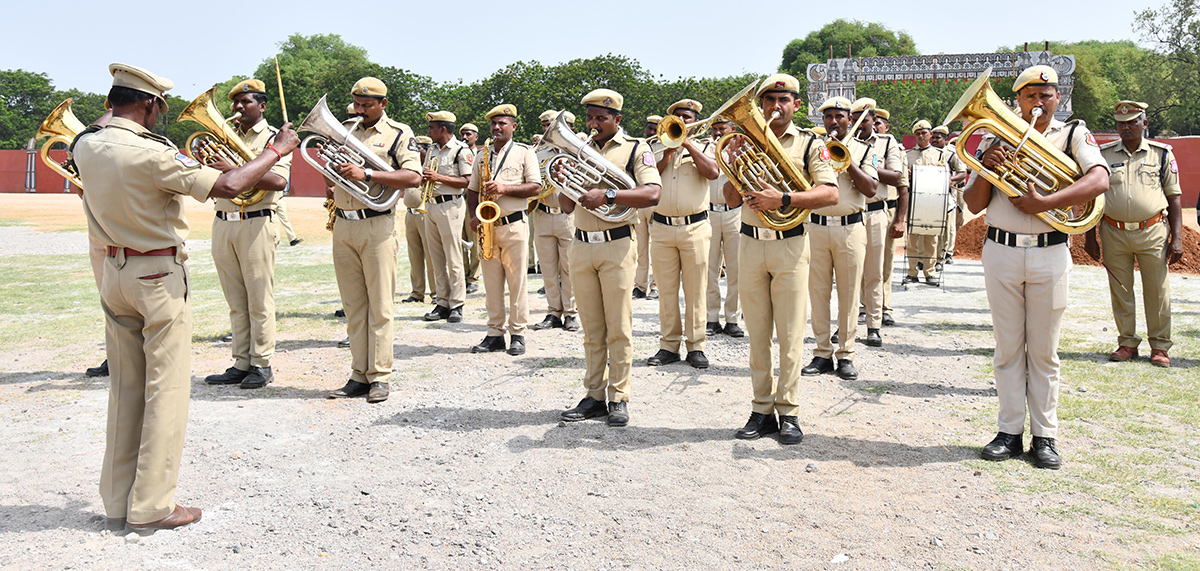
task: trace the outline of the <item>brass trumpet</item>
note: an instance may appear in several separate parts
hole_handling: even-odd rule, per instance
[[[965,126],[955,145],[955,151],[960,160],[1010,197],[1024,196],[1028,191],[1028,184],[1032,183],[1037,191],[1049,194],[1070,186],[1083,174],[1076,162],[1052,144],[1029,123],[1012,111],[994,92],[988,80],[992,71],[989,67],[969,87],[949,113],[942,125],[961,119]],[[1056,209],[1041,212],[1036,215],[1057,230],[1069,234],[1083,233],[1098,223],[1104,212],[1104,196],[1100,195],[1080,207]],[[965,148],[971,134],[983,128],[1011,148],[1008,161],[993,170],[988,169]]]
[[[78,174],[69,158],[61,163],[49,157],[50,148],[57,143],[64,143],[69,147],[73,140],[86,128],[71,111],[74,98],[68,98],[57,106],[42,123],[36,134],[36,138],[50,137],[40,148],[39,156],[45,164],[81,189],[83,186]]]
[[[256,157],[247,147],[230,124],[241,116],[239,112],[227,119],[222,116],[215,103],[217,87],[213,87],[199,96],[180,113],[177,121],[193,121],[202,125],[208,131],[199,131],[189,136],[184,145],[184,152],[197,161],[206,164],[219,157],[235,166],[240,166]],[[234,204],[240,207],[251,206],[261,201],[267,195],[267,191],[252,188],[231,199]]]
[[[484,184],[491,180],[490,154],[493,141],[490,137],[484,142],[482,162],[480,166],[480,183],[479,196],[480,200],[475,211],[475,216],[480,222],[478,231],[480,248],[479,258],[485,260],[491,260],[494,256],[495,241],[494,234],[494,224],[500,217],[500,207],[495,201],[495,194],[484,190]]]
[[[868,105],[861,114],[859,118],[840,141],[832,138],[825,142],[831,158],[831,165],[836,172],[840,173],[846,171],[849,167],[853,159],[850,151],[848,147],[849,142],[854,136],[867,114],[866,111],[875,109],[873,105]]]
[[[668,115],[659,121],[655,136],[650,138],[647,142],[658,141],[664,148],[678,148],[688,139],[700,138],[707,133],[713,121],[718,115],[714,115],[706,119],[691,123],[684,123],[683,119],[674,115]]]

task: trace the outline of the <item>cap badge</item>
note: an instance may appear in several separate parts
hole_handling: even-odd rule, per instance
[[[785,87],[785,83],[782,81],[776,81],[775,83],[775,87],[777,88],[781,88],[781,89]]]
[[[368,94],[369,92],[369,88],[365,86],[361,89],[361,92],[364,94]]]
[[[614,102],[613,101],[611,97],[606,97],[601,101],[606,105],[610,105]]]
[[[1048,73],[1044,72],[1041,72],[1040,77],[1041,81],[1049,81],[1049,77]]]

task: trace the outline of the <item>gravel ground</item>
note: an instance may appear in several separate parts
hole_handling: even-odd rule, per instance
[[[732,439],[749,414],[748,340],[710,337],[707,353],[714,366],[701,373],[682,363],[653,369],[643,362],[657,350],[657,301],[634,301],[635,362],[630,427],[615,430],[598,421],[561,424],[558,413],[581,399],[582,333],[529,331],[526,356],[466,353],[485,333],[482,295],[470,296],[464,324],[420,322],[425,307],[397,304],[396,371],[386,403],[324,400],[324,392],[343,384],[348,368],[349,353],[300,329],[280,330],[275,384],[257,392],[204,385],[202,376],[228,366],[227,344],[195,343],[191,408],[177,501],[205,508],[201,523],[144,537],[104,531],[97,485],[103,449],[107,383],[48,364],[38,350],[0,351],[0,446],[6,468],[0,482],[0,568],[412,568],[525,569],[1093,569],[1095,553],[1126,553],[1132,549],[1096,521],[1052,519],[1043,507],[1087,499],[1004,491],[978,461],[978,448],[994,435],[995,394],[990,373],[990,323],[979,262],[963,261],[948,268],[945,287],[895,291],[898,326],[884,329],[884,348],[859,347],[860,380],[848,382],[829,375],[801,380],[803,444],[786,447],[769,438],[749,442]],[[84,253],[87,238],[66,232],[28,242],[18,227],[0,227],[0,247],[39,247],[46,253]],[[1075,283],[1101,280],[1102,269],[1076,268]],[[1197,298],[1193,281],[1173,283],[1175,297]],[[541,320],[546,301],[531,293],[531,322]],[[1069,425],[1061,448],[1068,473],[1073,456]],[[1009,461],[1013,472],[1033,472],[1026,461]]]

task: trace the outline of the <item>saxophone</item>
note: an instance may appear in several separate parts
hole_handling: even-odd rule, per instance
[[[485,260],[491,260],[494,256],[494,229],[493,225],[500,217],[500,207],[495,201],[495,193],[486,191],[484,186],[486,182],[490,181],[492,176],[490,162],[490,157],[493,140],[489,137],[483,145],[484,150],[480,170],[480,200],[475,211],[475,216],[480,222],[478,231],[480,251],[479,258]]]

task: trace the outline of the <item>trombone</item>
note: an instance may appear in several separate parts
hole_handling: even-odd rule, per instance
[[[867,104],[860,114],[859,118],[840,141],[832,138],[825,143],[830,155],[832,166],[836,172],[840,173],[846,171],[850,166],[852,159],[848,144],[858,130],[868,111],[873,111],[876,106]]]

